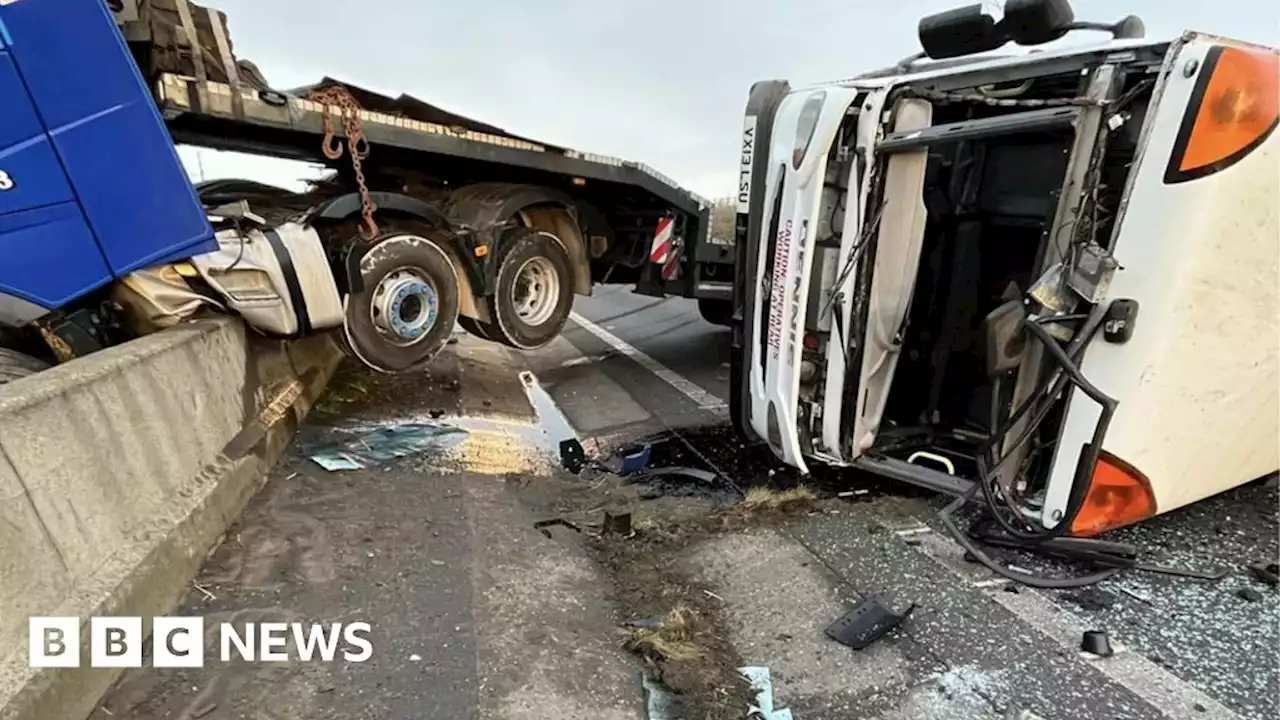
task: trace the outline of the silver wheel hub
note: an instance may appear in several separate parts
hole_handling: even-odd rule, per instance
[[[558,305],[561,292],[561,280],[552,262],[546,257],[533,257],[525,261],[517,271],[511,290],[511,304],[520,320],[528,325],[536,327],[545,323],[554,315]]]
[[[409,345],[418,341],[432,329],[438,316],[438,296],[433,284],[415,269],[401,269],[388,274],[375,286],[370,311],[374,327],[396,345]]]

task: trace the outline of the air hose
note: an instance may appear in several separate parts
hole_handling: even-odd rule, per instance
[[[1023,324],[1029,334],[1042,344],[1059,367],[1042,388],[1034,393],[1011,416],[1009,423],[1013,427],[1038,404],[1029,422],[1009,448],[1007,454],[992,467],[988,467],[987,458],[994,457],[999,434],[994,426],[989,440],[978,457],[978,485],[939,512],[939,517],[953,538],[981,564],[1001,577],[1041,589],[1067,589],[1088,586],[1117,575],[1124,568],[1112,568],[1093,574],[1068,578],[1050,578],[1011,570],[996,563],[954,524],[953,513],[973,499],[980,487],[991,513],[1004,530],[1017,539],[1031,544],[1046,542],[1067,532],[1084,503],[1092,473],[1100,456],[1102,443],[1118,403],[1091,383],[1079,369],[1078,362],[1085,347],[1100,327],[1107,310],[1099,305],[1087,317],[1067,351],[1043,327],[1062,318],[1024,319]],[[1019,447],[1030,439],[1052,410],[1055,402],[1068,383],[1076,386],[1102,408],[1092,439],[1082,450],[1065,513],[1054,527],[1032,530],[1017,527],[1002,514],[1001,504],[1006,506],[1017,516],[1018,510],[994,493],[992,475]],[[999,398],[999,387],[997,382],[993,390],[993,401]],[[993,414],[999,402],[993,402]]]

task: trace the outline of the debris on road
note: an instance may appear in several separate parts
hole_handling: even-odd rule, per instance
[[[377,429],[342,443],[308,447],[303,447],[303,452],[313,461],[328,471],[363,469],[369,465],[419,454],[442,447],[459,439],[467,431],[449,425],[425,423],[406,423]]]
[[[569,472],[576,475],[589,463],[584,448],[578,438],[568,438],[560,441],[558,446],[561,465]]]
[[[679,710],[679,706],[673,694],[649,676],[647,672],[642,672],[642,683],[646,694],[647,714],[648,720],[677,720]]]
[[[630,536],[634,534],[632,522],[632,515],[630,512],[622,513],[612,513],[605,511],[602,529],[602,533],[606,535],[614,534],[612,535]]]
[[[1262,601],[1265,597],[1260,592],[1252,588],[1246,588],[1248,587],[1237,590],[1236,595],[1247,602],[1253,603]]]
[[[750,684],[750,689],[754,696],[751,707],[746,710],[745,717],[754,720],[796,720],[790,709],[775,709],[770,668],[761,666],[738,667],[738,671]],[[646,673],[642,673],[642,682],[646,695],[648,720],[677,720],[682,717],[680,704],[674,694]]]
[[[695,641],[698,618],[695,610],[684,604],[678,604],[654,626],[648,627],[629,626],[626,630],[629,636],[625,644],[626,648],[652,662],[668,661],[689,662],[702,658],[703,650]]]
[[[354,470],[362,469],[366,466],[353,457],[343,452],[334,452],[330,453],[318,453],[309,457],[324,469],[331,472],[337,471]]]
[[[620,476],[622,483],[626,485],[643,485],[640,495],[641,499],[650,500],[666,497],[703,497],[711,500],[718,505],[727,506],[738,502],[742,498],[741,494],[731,482],[725,481],[721,475],[715,472],[694,467],[680,466],[665,466],[645,470],[629,475]]]
[[[577,432],[554,399],[541,384],[532,372],[522,371],[519,376],[528,399],[538,418],[539,424],[551,447],[558,450],[561,464],[566,470],[575,475],[581,472],[590,463]]]
[[[1274,562],[1260,561],[1248,566],[1253,577],[1258,580],[1272,586],[1280,585],[1280,564]]]
[[[534,523],[533,527],[540,532],[547,538],[552,538],[550,531],[546,528],[557,526],[563,526],[581,534],[582,530],[579,526],[563,518],[555,518],[555,519],[540,521]]]
[[[826,634],[833,639],[856,650],[863,650],[905,620],[915,609],[914,603],[901,613],[895,613],[874,597],[865,601],[856,608],[832,623],[826,630]]]
[[[629,475],[640,471],[647,467],[652,453],[652,445],[647,442],[637,446],[625,449],[618,453],[619,461],[618,475]]]
[[[685,467],[665,467],[650,470],[627,479],[627,483],[641,483],[664,477],[677,476],[691,479],[706,484],[713,483],[717,477],[715,473],[695,468]]]
[[[758,666],[738,668],[751,685],[751,689],[756,693],[754,704],[747,713],[747,717],[762,720],[794,720],[792,712],[788,709],[775,709],[770,671],[768,667]]]
[[[1098,657],[1111,657],[1114,653],[1113,649],[1110,642],[1108,633],[1104,630],[1092,630],[1084,632],[1081,645],[1081,650]]]
[[[1118,589],[1123,593],[1136,600],[1147,605],[1153,605],[1151,598],[1129,589],[1123,587]]]
[[[1062,598],[1088,611],[1099,611],[1107,609],[1116,604],[1118,598],[1110,592],[1091,587],[1077,592],[1065,594]]]

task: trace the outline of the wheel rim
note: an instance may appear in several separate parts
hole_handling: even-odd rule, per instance
[[[525,261],[517,271],[511,291],[511,304],[520,320],[530,326],[538,326],[547,322],[554,314],[559,302],[561,287],[561,280],[554,266],[547,257],[533,257]]]
[[[369,316],[374,326],[389,342],[402,347],[411,345],[422,339],[433,327],[438,316],[438,295],[433,283],[416,268],[402,268],[388,274],[374,287]]]

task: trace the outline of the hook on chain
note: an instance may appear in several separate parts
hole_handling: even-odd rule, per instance
[[[345,150],[336,134],[333,122],[333,107],[340,109],[346,136],[346,150],[349,154],[356,179],[362,208],[362,223],[359,234],[366,240],[372,240],[380,233],[374,214],[377,208],[371,197],[362,167],[362,161],[370,155],[370,146],[363,133],[363,123],[360,113],[361,109],[357,101],[346,88],[339,86],[328,86],[313,90],[309,95],[309,99],[322,104],[324,137],[322,143],[322,152],[329,160],[338,160]]]

